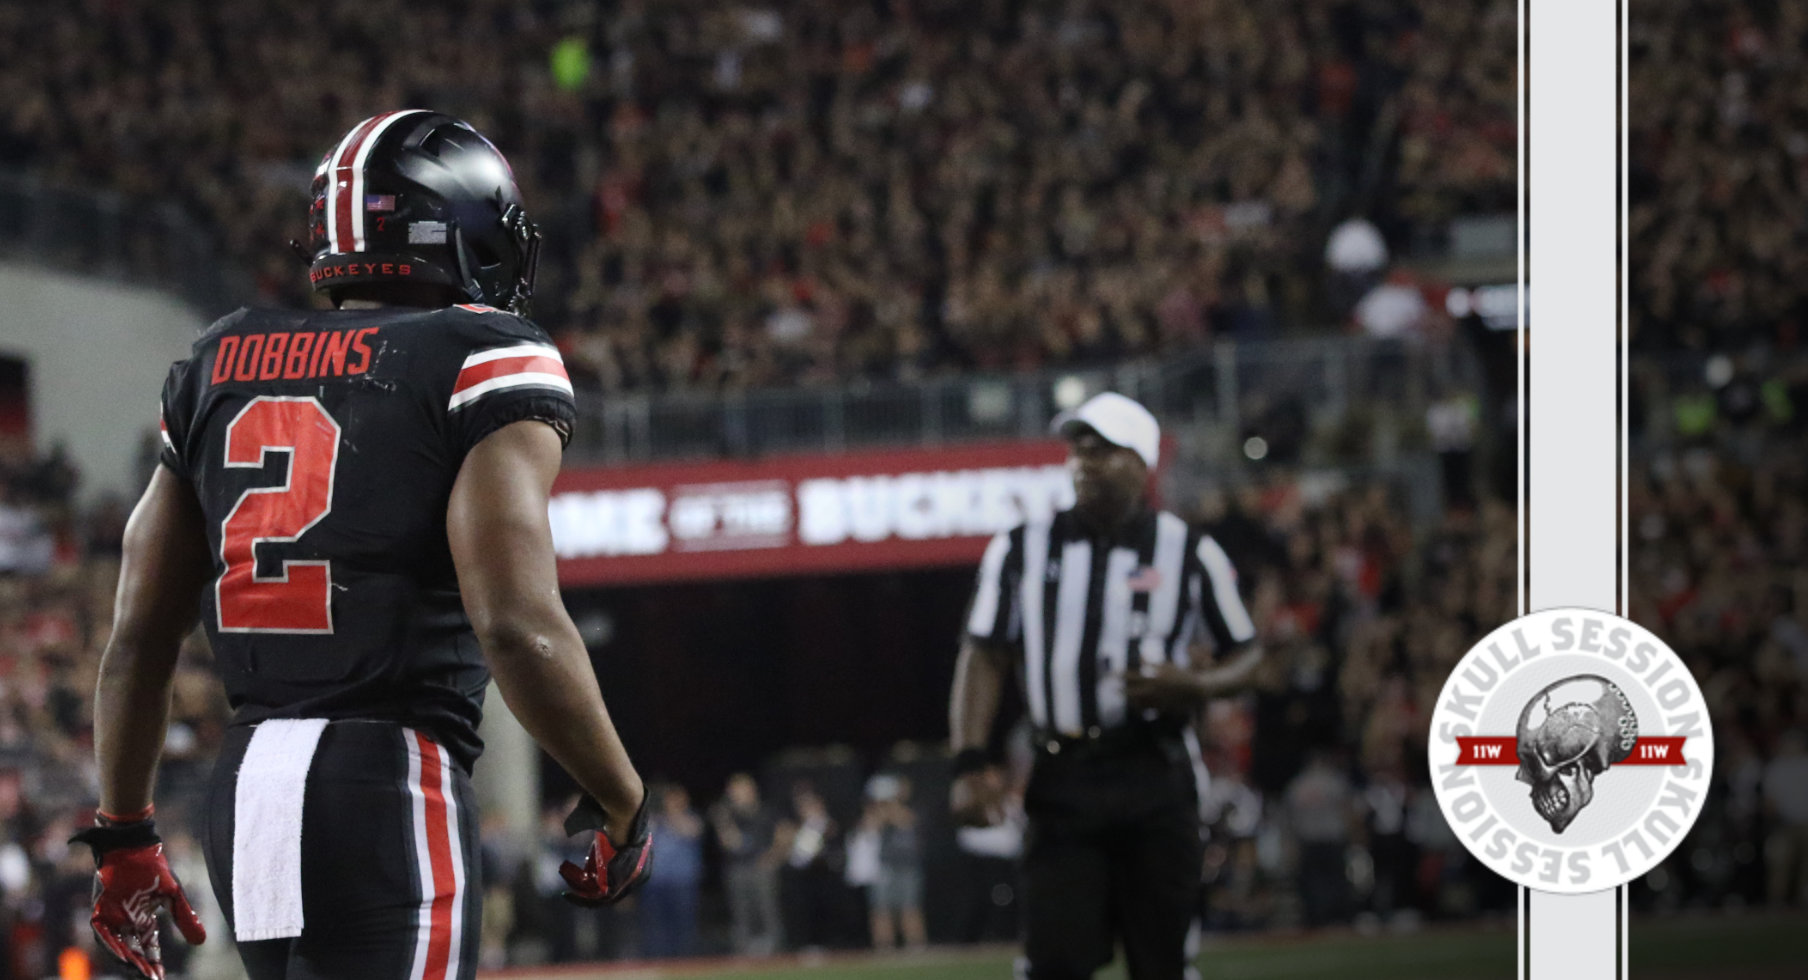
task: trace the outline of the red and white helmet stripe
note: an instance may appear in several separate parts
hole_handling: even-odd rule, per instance
[[[428,111],[415,109],[387,112],[364,120],[348,133],[322,164],[328,172],[326,211],[326,236],[334,253],[366,251],[365,164],[372,149],[386,130],[405,117]]]

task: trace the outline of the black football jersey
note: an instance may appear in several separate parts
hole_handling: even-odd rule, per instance
[[[191,358],[173,365],[162,395],[163,463],[189,482],[205,514],[215,573],[200,610],[238,724],[297,717],[364,718],[399,722],[432,734],[469,768],[482,749],[476,733],[488,672],[460,599],[445,526],[450,491],[467,452],[495,429],[523,419],[544,420],[568,437],[575,415],[571,388],[556,348],[539,326],[508,313],[478,305],[433,310],[398,308],[334,311],[240,310],[219,321],[196,342]]]

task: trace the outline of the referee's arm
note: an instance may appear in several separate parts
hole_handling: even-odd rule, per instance
[[[983,559],[952,686],[949,710],[951,748],[955,755],[955,778],[951,787],[951,809],[959,822],[990,825],[1003,819],[1003,777],[989,762],[987,747],[1005,683],[1014,665],[1015,591],[1011,584],[1020,565],[1014,534],[1008,531],[993,538]]]
[[[950,702],[951,747],[955,753],[986,750],[1005,682],[1012,665],[1012,652],[1004,646],[970,638],[963,642],[956,668]]]
[[[1191,711],[1210,698],[1236,693],[1252,684],[1264,655],[1252,620],[1239,595],[1235,570],[1220,546],[1208,535],[1200,535],[1188,558],[1189,576],[1199,587],[1187,590],[1215,643],[1221,659],[1214,664],[1183,666],[1169,662],[1150,665],[1125,677],[1125,696],[1133,706],[1164,711]]]
[[[956,775],[951,788],[951,808],[958,821],[986,826],[1002,821],[1003,781],[999,772],[987,762],[987,745],[1013,654],[1003,646],[968,638],[963,644],[956,668],[950,703],[951,746],[956,756]]]
[[[1220,545],[1211,536],[1201,534],[1192,554],[1203,576],[1199,594],[1203,617],[1221,655],[1231,651],[1230,656],[1218,664],[1195,671],[1202,697],[1209,698],[1239,691],[1251,684],[1264,655],[1263,648],[1256,640],[1255,627],[1239,593],[1234,567]]]

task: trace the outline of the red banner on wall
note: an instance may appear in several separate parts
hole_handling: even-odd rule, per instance
[[[1065,443],[1052,441],[624,467],[568,469],[557,481],[549,509],[562,585],[607,585],[968,564],[978,561],[990,536],[1031,516],[1045,516],[1072,504],[1072,486],[1064,468]]]

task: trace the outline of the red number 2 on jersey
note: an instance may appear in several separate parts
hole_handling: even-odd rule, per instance
[[[256,570],[256,545],[266,542],[293,542],[330,512],[341,428],[315,397],[256,397],[226,426],[225,467],[262,467],[271,452],[290,455],[287,480],[283,485],[247,489],[222,523],[221,555],[225,569],[215,586],[219,630],[226,632],[332,633],[330,564],[326,561],[284,561],[277,576],[259,577]]]

